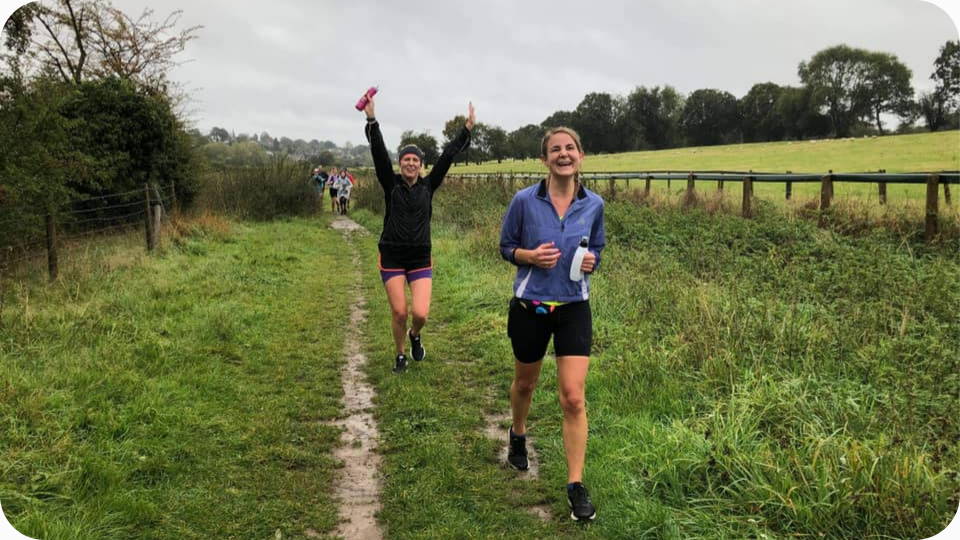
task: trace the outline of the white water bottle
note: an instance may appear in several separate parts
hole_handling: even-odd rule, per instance
[[[572,281],[580,281],[583,277],[583,273],[581,270],[581,266],[588,249],[589,238],[586,236],[582,236],[578,247],[574,255],[570,270],[569,276]]]

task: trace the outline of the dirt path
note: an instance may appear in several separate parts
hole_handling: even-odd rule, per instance
[[[332,423],[344,429],[339,447],[334,450],[334,456],[345,464],[335,482],[337,498],[340,502],[340,522],[334,533],[348,540],[382,540],[384,535],[376,519],[382,487],[380,473],[381,457],[376,451],[379,436],[376,423],[370,411],[373,406],[374,389],[366,380],[363,370],[367,360],[357,341],[346,341],[344,348],[345,365],[342,376],[345,417]],[[484,433],[487,437],[504,443],[499,456],[501,463],[506,467],[506,432],[510,419],[509,414],[487,416]],[[355,246],[350,242],[355,270],[356,300],[351,309],[351,326],[362,327],[366,318],[366,302],[359,290],[359,261]],[[337,216],[331,223],[331,227],[341,231],[348,241],[353,234],[369,234],[362,226],[344,216]],[[535,446],[535,440],[531,437],[528,443],[530,466],[527,471],[517,472],[519,478],[529,480],[539,478],[539,461]],[[553,519],[548,505],[536,505],[526,509],[533,515],[547,521]],[[308,531],[308,536],[320,536],[313,531]]]
[[[334,456],[344,464],[335,483],[337,497],[340,502],[340,522],[334,533],[348,540],[382,540],[384,535],[376,519],[376,513],[380,508],[380,496],[383,488],[380,475],[381,457],[376,451],[379,436],[376,422],[370,412],[373,406],[374,389],[366,380],[363,370],[367,360],[357,340],[346,340],[344,348],[345,365],[342,375],[345,418],[335,421],[334,425],[342,427],[341,446],[334,450]],[[331,224],[333,228],[341,231],[351,247],[355,272],[355,302],[351,309],[351,326],[358,328],[363,326],[366,318],[366,301],[360,290],[359,260],[355,245],[349,241],[353,234],[369,234],[363,227],[346,217],[338,215]]]

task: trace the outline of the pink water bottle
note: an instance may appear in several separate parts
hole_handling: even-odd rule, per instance
[[[363,111],[365,107],[369,101],[378,91],[378,87],[374,86],[369,88],[366,92],[358,101],[355,106],[358,111]]]

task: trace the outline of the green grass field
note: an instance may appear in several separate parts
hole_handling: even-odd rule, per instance
[[[603,266],[592,279],[595,345],[587,387],[590,438],[585,479],[598,507],[598,520],[587,527],[570,522],[563,490],[565,475],[554,366],[548,357],[529,423],[540,457],[540,478],[523,480],[496,458],[504,441],[484,436],[489,417],[507,412],[512,359],[505,323],[514,269],[497,254],[500,220],[512,193],[493,183],[448,183],[436,195],[434,217],[434,301],[424,340],[429,356],[400,377],[393,375],[388,310],[376,266],[379,187],[364,181],[356,188],[352,216],[375,234],[345,238],[329,227],[330,215],[252,224],[197,219],[160,253],[144,257],[139,237],[101,264],[87,263],[49,284],[40,276],[0,281],[0,498],[6,518],[26,535],[45,540],[331,538],[338,517],[331,484],[340,466],[331,454],[339,432],[327,422],[340,416],[344,339],[358,339],[367,357],[383,458],[382,528],[390,539],[664,539],[927,538],[946,527],[960,503],[960,316],[960,247],[954,239],[924,244],[921,218],[907,217],[900,226],[874,226],[848,214],[833,215],[828,227],[761,203],[753,220],[706,208],[609,200],[606,207],[607,243]],[[367,300],[368,317],[361,329],[345,326],[357,289]],[[546,521],[531,511],[542,506],[550,513]]]
[[[588,155],[583,162],[583,172],[698,171],[719,170],[779,173],[786,172],[820,174],[832,170],[836,173],[876,172],[883,169],[889,172],[926,172],[959,169],[960,165],[960,131],[941,132],[856,139],[833,139],[685,148],[603,155]],[[539,160],[505,160],[501,163],[489,162],[478,165],[458,165],[452,169],[451,173],[542,172],[544,167]]]
[[[825,174],[832,169],[836,173],[889,172],[929,172],[960,169],[960,131],[941,132],[856,139],[834,139],[685,148],[604,155],[588,155],[583,162],[583,172],[706,171],[750,171],[772,173]],[[450,170],[452,174],[529,173],[542,174],[545,169],[539,160],[505,160],[501,163],[489,162],[478,165],[457,165]],[[854,198],[876,204],[880,201],[876,184],[846,183],[838,182],[835,187],[836,197],[843,199]],[[924,201],[925,186],[890,184],[888,188],[888,201]],[[753,188],[756,197],[779,204],[785,202],[785,183],[756,183]],[[792,199],[802,204],[819,196],[820,184],[803,182],[793,184]],[[685,190],[685,181],[652,181],[652,192],[662,196],[673,196]],[[723,195],[732,203],[739,203],[742,191],[740,182],[725,182]],[[705,197],[715,197],[717,182],[698,182],[698,191]],[[960,193],[952,196],[951,207],[956,209],[960,203]],[[633,189],[642,189],[643,180],[632,180],[629,185]],[[617,185],[622,189],[628,187],[627,181],[620,180]]]
[[[251,226],[239,225],[230,233],[212,234],[199,230],[178,248],[105,272],[95,271],[45,286],[43,280],[5,284],[0,341],[0,495],[6,517],[24,534],[42,540],[272,538],[276,530],[329,529],[338,517],[328,487],[336,467],[330,452],[338,431],[321,423],[338,415],[341,393],[339,374],[344,334],[331,330],[331,321],[347,319],[350,298],[346,289],[332,287],[328,271],[338,266],[345,247],[339,234],[316,222],[295,221]]]

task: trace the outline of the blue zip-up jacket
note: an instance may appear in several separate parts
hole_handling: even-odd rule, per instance
[[[581,185],[569,209],[561,221],[549,198],[545,180],[516,193],[507,210],[502,223],[500,245],[501,257],[518,266],[514,287],[514,296],[530,300],[565,302],[586,301],[589,297],[589,279],[586,273],[580,281],[571,281],[568,277],[573,258],[582,236],[589,237],[588,249],[596,256],[595,272],[600,263],[601,252],[605,244],[604,213],[604,202],[600,196]],[[552,240],[562,254],[557,265],[550,269],[543,269],[533,265],[518,265],[514,257],[515,248],[532,250]]]

